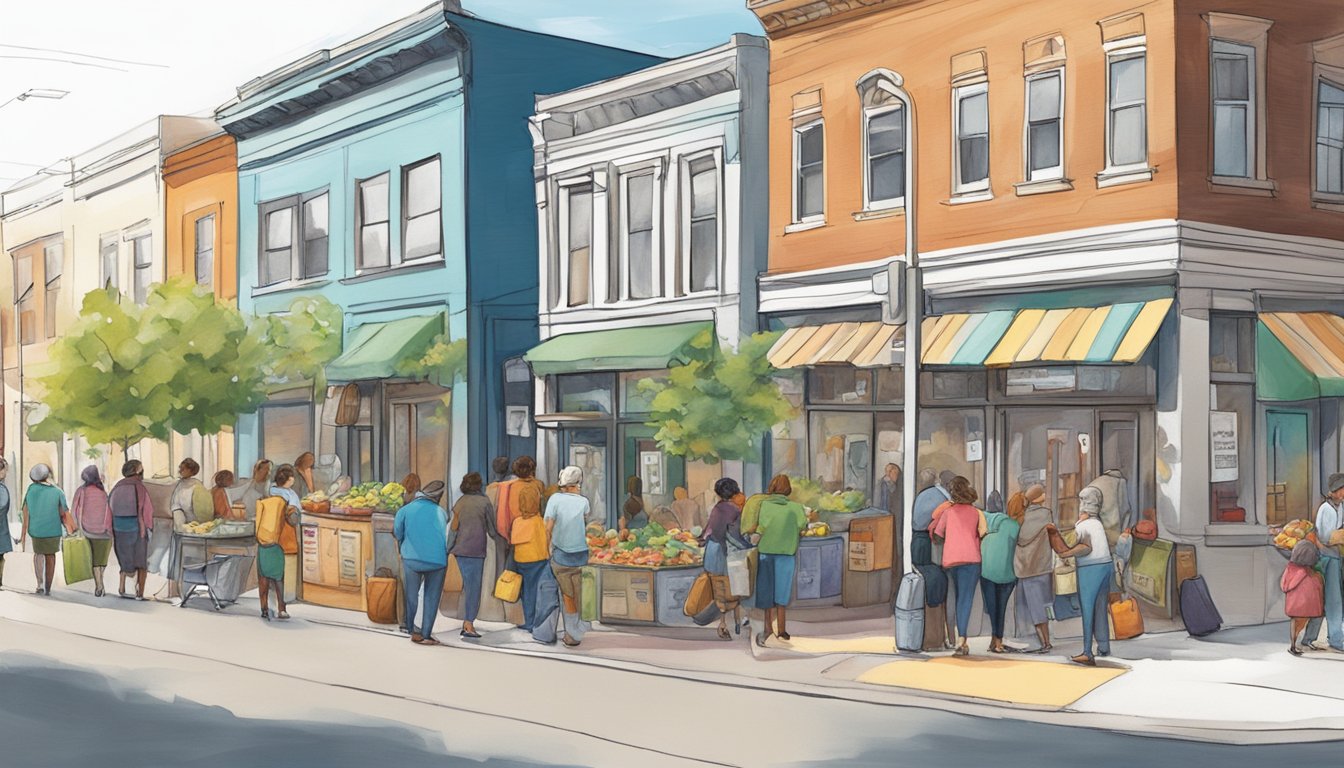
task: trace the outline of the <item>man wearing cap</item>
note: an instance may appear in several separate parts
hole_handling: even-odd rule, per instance
[[[432,635],[445,580],[447,561],[447,515],[440,503],[446,486],[440,481],[433,481],[416,493],[412,501],[398,510],[394,522],[394,535],[399,544],[403,567],[403,580],[405,592],[405,628],[414,643],[425,645],[440,645]],[[415,619],[422,588],[425,608],[421,631],[416,632]]]
[[[1319,542],[1321,555],[1318,566],[1324,575],[1325,617],[1329,649],[1336,652],[1344,652],[1344,582],[1341,575],[1341,555],[1338,547],[1329,545],[1333,535],[1344,527],[1344,517],[1341,513],[1341,506],[1344,502],[1344,473],[1334,473],[1328,477],[1325,490],[1325,498],[1318,510],[1315,521],[1316,535]],[[1319,633],[1322,618],[1313,618],[1308,622],[1305,637],[1309,649],[1325,650],[1313,642]]]
[[[544,515],[547,532],[552,545],[551,567],[563,598],[565,631],[561,641],[568,647],[579,646],[583,633],[578,616],[580,611],[582,567],[588,562],[589,553],[585,528],[591,515],[591,504],[580,492],[583,476],[582,470],[576,466],[568,466],[560,471],[558,480],[559,490],[548,499]]]

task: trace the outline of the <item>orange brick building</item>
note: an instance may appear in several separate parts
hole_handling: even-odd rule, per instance
[[[882,490],[889,464],[908,476],[924,469],[962,473],[987,497],[996,492],[1005,499],[1039,482],[1062,527],[1072,525],[1083,487],[1108,489],[1106,521],[1113,535],[1151,509],[1161,532],[1133,586],[1156,622],[1175,613],[1176,564],[1196,561],[1229,623],[1257,623],[1282,615],[1276,579],[1284,561],[1270,545],[1270,528],[1314,515],[1325,476],[1341,469],[1344,381],[1344,6],[1324,0],[1285,4],[1180,0],[749,0],[771,42],[769,273],[761,277],[761,314],[786,333],[771,354],[802,414],[776,430],[771,450],[774,470],[809,476],[828,487],[858,489],[908,518],[909,502]],[[893,331],[895,278],[905,261],[908,215],[917,227],[918,328]],[[902,340],[919,338],[918,435],[906,440]]]

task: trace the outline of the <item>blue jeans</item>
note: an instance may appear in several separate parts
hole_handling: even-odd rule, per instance
[[[467,622],[474,622],[478,614],[481,600],[481,591],[485,557],[473,557],[455,556],[462,578],[463,619]]]
[[[1334,649],[1344,649],[1344,583],[1341,579],[1341,558],[1322,555],[1320,561],[1324,577],[1324,588],[1325,618],[1328,644]],[[1314,642],[1319,633],[1323,618],[1314,618],[1309,620],[1305,633],[1305,642],[1310,643]]]
[[[1109,654],[1109,588],[1112,582],[1114,566],[1111,562],[1078,566],[1077,575],[1082,614],[1083,632],[1083,655],[1092,659],[1094,642],[1098,650],[1103,654]]]
[[[524,624],[520,628],[531,631],[535,619],[538,591],[538,583],[543,572],[549,570],[549,560],[541,560],[536,562],[522,563],[515,563],[515,567],[522,577],[521,595],[520,599],[524,616]]]
[[[980,578],[981,566],[978,562],[953,566],[947,570],[955,586],[955,619],[959,637],[964,639],[967,635],[967,628],[973,607],[976,585]]]
[[[425,638],[431,637],[438,610],[446,575],[446,567],[428,571],[418,571],[403,563],[403,579],[405,594],[405,627],[408,633],[414,633],[415,621],[420,593],[423,586],[424,594],[425,614],[423,618],[420,635]]]
[[[1001,640],[1004,636],[1006,613],[1010,598],[1017,583],[998,584],[987,579],[981,578],[980,585],[985,609],[991,620],[992,637]]]

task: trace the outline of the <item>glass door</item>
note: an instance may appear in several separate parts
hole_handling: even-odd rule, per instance
[[[1266,507],[1268,525],[1282,525],[1292,518],[1313,518],[1312,502],[1314,495],[1311,483],[1311,455],[1310,414],[1303,410],[1271,409],[1266,412],[1266,435],[1268,439]]]
[[[645,512],[655,519],[655,511],[662,507],[670,510],[675,499],[674,489],[686,487],[686,467],[684,458],[668,455],[662,451],[654,437],[656,429],[642,425],[622,425],[622,439],[621,501],[623,505],[631,477],[639,477],[641,486]],[[665,521],[672,519],[666,512],[658,517]]]
[[[615,490],[612,476],[609,451],[610,431],[608,427],[587,427],[583,428],[564,428],[560,430],[560,448],[565,464],[579,467],[583,472],[582,494],[589,499],[594,515],[604,519],[608,528],[614,528],[616,523],[614,513],[615,505],[611,504]]]

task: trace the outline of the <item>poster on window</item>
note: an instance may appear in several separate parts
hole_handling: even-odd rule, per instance
[[[664,487],[664,477],[663,454],[658,451],[640,451],[640,476],[642,481],[644,493],[650,495],[662,495],[666,493]]]
[[[530,437],[530,414],[528,406],[508,406],[506,410],[506,430],[508,435],[525,438]]]
[[[1211,411],[1209,419],[1211,459],[1211,482],[1222,482],[1239,480],[1238,431],[1238,416],[1237,412]]]

